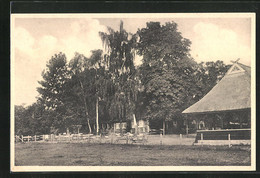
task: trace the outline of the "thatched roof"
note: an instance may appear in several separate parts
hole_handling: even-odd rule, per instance
[[[199,101],[182,112],[184,113],[200,113],[215,112],[235,110],[251,108],[251,68],[242,64],[235,62],[230,68],[226,74],[218,84],[214,87]]]

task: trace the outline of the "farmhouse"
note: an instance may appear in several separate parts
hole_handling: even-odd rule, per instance
[[[250,133],[251,123],[251,68],[236,61],[230,68],[224,77],[219,81],[215,87],[200,100],[182,112],[188,116],[188,119],[193,123],[194,123],[197,130],[197,137],[195,143],[201,143],[203,139],[203,143],[215,144],[220,143],[220,144],[224,143],[223,140],[231,140],[235,143],[250,143],[251,131]]]

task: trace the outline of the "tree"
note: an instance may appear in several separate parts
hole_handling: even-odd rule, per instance
[[[146,28],[138,29],[137,34],[139,38],[137,45],[137,53],[143,56],[143,62],[146,66],[146,64],[153,65],[153,63],[159,62],[163,65],[174,65],[173,63],[181,60],[185,57],[189,57],[189,54],[191,41],[187,39],[182,37],[180,32],[177,31],[177,24],[174,22],[168,22],[164,25],[161,25],[160,22],[148,22]]]
[[[108,72],[108,67],[106,62],[103,57],[103,51],[101,50],[94,50],[88,61],[89,61],[89,66],[90,68],[95,70],[95,77],[94,75],[95,81],[93,85],[95,94],[96,106],[96,131],[98,135],[99,133],[99,102],[102,101],[106,103],[106,104],[110,104],[109,103],[107,99],[110,98],[111,92],[110,94],[112,85],[111,76]]]
[[[203,93],[204,95],[208,93],[224,76],[228,70],[231,66],[229,65],[225,65],[223,61],[217,60],[216,62],[212,62],[214,61],[203,63],[203,62],[198,65],[198,73],[196,74],[200,75],[200,80],[202,83],[203,87]]]
[[[54,117],[53,127],[57,127],[63,129],[69,125],[68,120],[65,104],[65,100],[67,96],[66,93],[67,87],[66,89],[67,82],[70,78],[70,75],[68,69],[67,62],[65,54],[61,53],[59,53],[51,57],[51,59],[47,62],[46,69],[42,73],[43,80],[38,83],[42,86],[37,88],[37,90],[40,94],[39,101],[44,105],[45,109],[51,111],[55,111],[52,116]]]
[[[63,105],[64,91],[64,87],[66,82],[69,78],[67,66],[67,62],[65,54],[61,53],[59,53],[51,57],[46,66],[46,70],[44,70],[42,74],[43,80],[38,83],[42,86],[37,88],[38,93],[39,92],[41,100],[42,100],[47,108],[52,109],[57,109],[57,107]]]
[[[73,104],[71,107],[75,108],[75,105],[78,111],[81,107],[81,111],[84,111],[82,115],[87,119],[88,127],[91,134],[92,130],[90,124],[91,119],[96,115],[96,127],[97,135],[99,132],[99,113],[103,114],[106,111],[99,111],[99,102],[108,102],[107,97],[108,98],[111,92],[111,87],[112,89],[110,77],[106,69],[106,65],[103,59],[103,54],[102,50],[93,50],[90,58],[86,58],[84,55],[76,53],[74,58],[70,62],[70,69],[72,73],[72,77],[70,82],[71,90],[68,96],[72,96],[70,100],[74,100]]]
[[[15,105],[15,112],[14,110],[15,114],[15,134],[18,135],[22,135],[24,134],[24,130],[26,127],[25,119],[26,115],[25,114],[26,108],[22,105]]]
[[[91,102],[93,99],[93,94],[95,93],[93,87],[94,83],[95,71],[89,69],[88,59],[83,55],[78,53],[76,53],[74,57],[70,62],[69,64],[72,75],[71,79],[68,85],[69,85],[71,89],[69,94],[71,103],[67,107],[72,108],[71,110],[76,110],[75,113],[77,113],[77,117],[84,116],[82,117],[86,118],[89,131],[89,133],[92,133],[92,129],[90,123],[90,119],[91,107],[92,103]]]
[[[104,60],[105,60],[109,75],[110,75],[114,85],[114,92],[111,107],[109,108],[111,117],[117,120],[121,121],[126,119],[130,117],[130,115],[135,114],[135,103],[137,94],[136,85],[137,83],[135,73],[136,75],[136,70],[133,62],[135,55],[136,35],[129,34],[123,27],[123,21],[120,22],[120,27],[119,31],[115,31],[108,27],[108,33],[100,32],[100,35],[106,50],[106,54],[104,56]]]
[[[115,80],[119,79],[119,77],[125,74],[131,75],[135,68],[133,62],[135,53],[134,52],[134,47],[136,43],[136,35],[134,35],[127,33],[123,27],[123,21],[121,21],[120,24],[120,30],[115,32],[112,28],[108,27],[108,33],[102,32],[99,33],[102,40],[104,46],[106,50],[107,54],[104,55],[104,59],[111,74],[113,79]]]
[[[143,56],[143,63],[140,68],[142,84],[144,85],[144,98],[146,101],[147,118],[154,120],[158,119],[163,121],[163,129],[165,126],[165,121],[180,117],[181,112],[185,107],[191,103],[195,95],[199,92],[196,88],[197,87],[194,75],[193,74],[196,69],[196,62],[190,57],[189,53],[191,41],[182,37],[180,32],[177,31],[177,24],[173,22],[162,25],[158,22],[148,22],[146,28],[139,29],[137,33],[139,38],[137,49],[137,53]]]
[[[52,112],[45,109],[43,105],[40,101],[36,101],[38,102],[32,104],[32,105],[26,107],[22,106],[15,106],[15,134],[18,135],[31,135],[42,134],[46,134],[50,133],[50,129],[54,122],[53,121],[51,116]]]

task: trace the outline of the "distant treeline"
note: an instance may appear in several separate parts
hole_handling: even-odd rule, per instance
[[[55,54],[47,63],[46,68],[42,73],[43,80],[39,81],[40,87],[36,89],[40,93],[36,103],[26,107],[22,106],[15,106],[15,134],[20,135],[42,134],[66,132],[66,128],[70,128],[74,125],[84,125],[83,130],[92,133],[94,128],[93,125],[102,124],[132,120],[134,116],[138,119],[148,119],[153,123],[161,123],[164,121],[174,121],[182,119],[181,112],[204,96],[224,75],[229,67],[221,61],[202,63],[197,63],[190,55],[190,49],[191,41],[182,37],[175,22],[170,22],[162,25],[158,22],[148,22],[146,28],[139,29],[135,34],[127,33],[123,27],[123,22],[120,22],[120,31],[116,31],[108,27],[106,32],[100,32],[100,36],[103,42],[105,51],[99,49],[92,51],[91,56],[87,57],[82,54],[76,53],[74,57],[68,61],[64,53]],[[136,55],[140,55],[142,60],[140,65],[136,65],[135,60]],[[96,126],[94,131],[98,131]]]

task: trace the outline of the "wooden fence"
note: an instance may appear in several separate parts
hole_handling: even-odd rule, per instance
[[[107,136],[96,135],[90,134],[78,134],[58,135],[51,134],[49,135],[37,135],[31,136],[29,135],[25,136],[23,135],[19,136],[15,135],[15,142],[21,142],[25,143],[32,142],[75,142],[80,141],[96,143],[120,143],[125,142],[126,144],[133,143],[143,143],[143,144],[147,143],[148,139],[148,135],[146,134],[135,135],[128,133],[123,135],[117,134],[111,134]]]
[[[18,142],[28,143],[29,142],[47,142],[51,143],[66,142],[70,143],[71,142],[99,143],[122,144],[136,144],[159,145],[230,145],[228,146],[235,145],[251,145],[251,139],[250,130],[234,130],[236,131],[230,130],[207,131],[197,131],[197,134],[192,136],[185,135],[179,134],[181,135],[152,135],[144,134],[134,135],[129,133],[122,135],[114,133],[107,135],[80,134],[56,135],[52,134],[48,135],[20,136],[15,136],[15,141]]]

